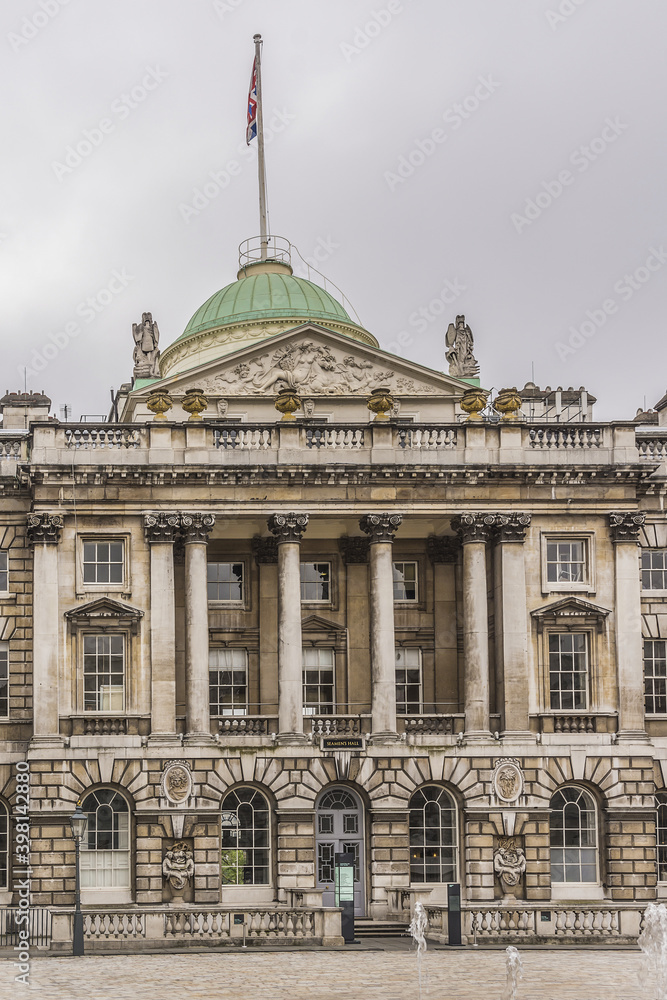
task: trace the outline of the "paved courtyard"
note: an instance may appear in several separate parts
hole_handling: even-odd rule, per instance
[[[417,961],[414,952],[391,947],[387,950],[252,952],[231,951],[188,954],[38,958],[32,959],[29,987],[13,982],[14,968],[10,959],[0,959],[0,1000],[34,1000],[168,1000],[298,1000],[418,1000]],[[568,950],[554,949],[521,952],[525,976],[517,991],[517,1000],[658,1000],[654,976],[642,982],[643,957],[635,951]],[[501,1000],[505,986],[505,953],[501,951],[430,949],[423,960],[422,1000]]]

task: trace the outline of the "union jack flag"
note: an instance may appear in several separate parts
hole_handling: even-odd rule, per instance
[[[256,59],[253,62],[253,67],[248,98],[246,141],[248,145],[251,140],[257,136],[257,68]]]

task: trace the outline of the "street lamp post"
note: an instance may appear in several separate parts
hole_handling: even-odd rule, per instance
[[[84,955],[83,918],[81,910],[80,871],[80,843],[85,835],[87,824],[87,817],[82,811],[80,802],[77,802],[75,811],[70,818],[71,829],[75,844],[75,909],[73,929],[73,956],[80,956]]]

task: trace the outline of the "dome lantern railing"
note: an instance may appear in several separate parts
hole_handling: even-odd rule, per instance
[[[264,262],[276,262],[286,264],[291,267],[291,245],[288,239],[277,236],[257,236],[244,240],[239,246],[239,268],[242,269],[249,265]]]

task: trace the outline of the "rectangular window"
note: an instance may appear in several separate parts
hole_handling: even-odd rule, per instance
[[[641,581],[643,590],[662,590],[667,591],[667,549],[660,549],[656,550],[643,550],[641,556]]]
[[[644,640],[644,677],[645,699],[645,712],[649,714],[667,714],[667,640]]]
[[[124,580],[124,541],[84,541],[83,546],[83,584],[122,584]]]
[[[243,649],[211,648],[209,652],[209,677],[210,709],[212,716],[246,716],[248,707],[247,670],[247,652]]]
[[[0,593],[7,593],[9,589],[8,556],[8,552],[5,550],[0,550]]]
[[[303,648],[303,702],[305,715],[332,715],[334,711],[334,650],[330,648],[308,648]]]
[[[547,582],[561,584],[573,583],[582,584],[586,583],[588,579],[586,541],[581,539],[570,541],[553,539],[547,542]]]
[[[417,562],[393,562],[393,579],[394,601],[415,601],[418,599],[417,566]]]
[[[420,714],[422,701],[421,690],[421,650],[416,648],[396,648],[395,652],[396,674],[396,691],[397,713],[405,715],[412,714]]]
[[[208,562],[208,601],[238,602],[244,601],[244,564],[240,562]]]
[[[0,718],[7,718],[9,714],[9,646],[7,642],[0,642]]]
[[[562,711],[585,710],[587,706],[588,668],[588,656],[587,637],[585,633],[559,633],[549,635],[550,706],[552,710]]]
[[[124,712],[125,638],[122,634],[104,635],[86,634],[83,639],[84,707],[84,711]]]
[[[301,600],[306,603],[317,602],[331,602],[331,563],[306,563],[302,562],[300,567],[301,585]]]

